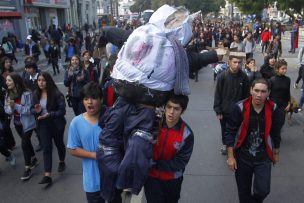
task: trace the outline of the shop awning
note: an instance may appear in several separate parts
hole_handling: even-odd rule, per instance
[[[22,16],[20,12],[0,12],[0,19],[3,18],[22,18]]]

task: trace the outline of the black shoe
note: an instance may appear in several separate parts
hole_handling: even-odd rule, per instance
[[[42,150],[42,146],[40,144],[36,147],[35,152],[38,152]]]
[[[32,175],[31,170],[30,168],[26,169],[25,170],[23,175],[20,179],[24,181],[25,181],[30,179]]]
[[[34,158],[31,162],[30,169],[33,169],[39,164],[37,158]]]
[[[57,73],[60,74],[59,68],[58,70],[57,68]]]
[[[58,171],[59,172],[63,172],[64,171],[66,167],[65,162],[59,162]]]
[[[52,182],[52,178],[48,176],[44,176],[40,182],[37,184],[51,184]]]

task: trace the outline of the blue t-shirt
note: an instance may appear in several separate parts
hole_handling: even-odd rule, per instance
[[[68,134],[68,138],[67,147],[70,149],[74,149],[81,148],[87,151],[92,152],[96,152],[98,147],[99,141],[99,136],[102,130],[99,126],[98,122],[94,125],[90,123],[84,118],[83,114],[74,117],[70,124]],[[97,161],[95,160],[83,158],[82,160],[83,170],[83,186],[85,192],[95,192],[100,191],[100,176]]]

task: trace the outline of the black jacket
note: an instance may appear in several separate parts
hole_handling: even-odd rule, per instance
[[[56,92],[55,99],[53,103],[54,104],[49,107],[47,107],[47,111],[49,114],[48,120],[48,121],[53,123],[55,129],[61,130],[65,128],[66,122],[65,116],[66,112],[66,108],[65,99],[64,95],[60,92],[58,92],[60,91]],[[39,104],[40,102],[40,100],[37,95],[37,92],[35,92],[33,98],[34,104]],[[40,116],[33,110],[35,109],[32,109],[32,113],[37,116]],[[39,122],[38,120],[38,124],[39,126]]]
[[[271,77],[276,75],[274,69],[268,65],[266,64],[265,64],[261,66],[260,71],[261,74],[263,78],[268,79],[272,78]]]
[[[214,104],[213,108],[217,115],[222,114],[228,116],[231,112],[235,103],[248,97],[249,93],[249,81],[247,76],[243,71],[239,70],[238,73],[232,74],[228,68],[226,71],[221,72],[217,79],[217,83],[216,87],[214,100]]]

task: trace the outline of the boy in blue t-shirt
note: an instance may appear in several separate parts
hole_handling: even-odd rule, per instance
[[[100,176],[96,159],[96,152],[98,148],[99,140],[99,135],[102,130],[98,125],[98,121],[101,115],[103,115],[102,100],[102,92],[97,83],[92,81],[87,84],[81,89],[80,96],[83,102],[86,112],[82,114],[75,117],[72,121],[69,128],[68,137],[68,142],[67,146],[71,155],[77,157],[82,158],[83,174],[83,186],[86,193],[87,200],[89,203],[94,202],[102,203],[105,202],[100,195]]]

